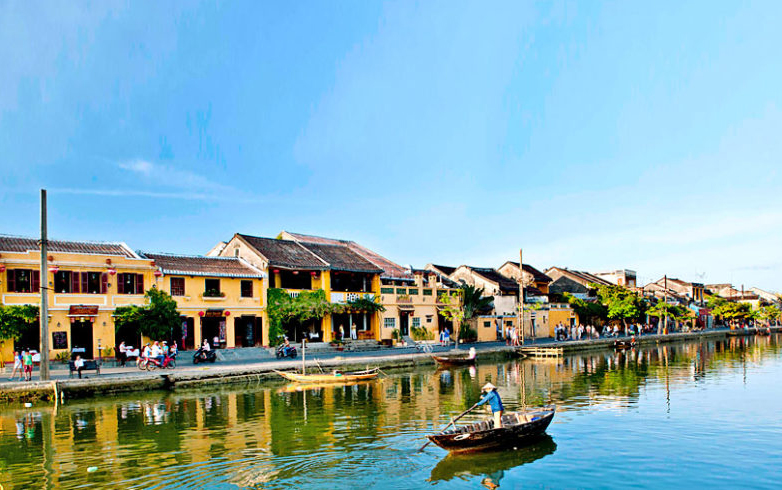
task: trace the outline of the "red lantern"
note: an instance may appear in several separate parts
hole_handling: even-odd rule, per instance
[[[311,271],[310,273],[313,277],[317,276],[317,272],[315,271]]]
[[[230,316],[230,311],[225,311],[224,314],[226,317]]]
[[[299,273],[299,271],[293,271],[293,272],[294,275],[298,275]]]
[[[108,271],[111,276],[112,274],[112,276],[116,274],[117,273],[116,269],[112,268],[111,267]]]
[[[281,271],[279,269],[275,269],[274,268],[273,273],[277,274]]]
[[[202,317],[206,314],[202,311],[199,311],[198,314],[199,317]]]
[[[0,272],[4,272],[6,269],[4,265],[0,265]]]
[[[53,273],[57,273],[59,271],[59,267],[56,265],[55,265],[51,267],[50,266],[49,271]]]
[[[157,269],[154,273],[155,277],[159,277],[163,276],[163,275],[162,271],[158,270]]]

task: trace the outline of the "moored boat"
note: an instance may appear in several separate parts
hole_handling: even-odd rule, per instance
[[[433,354],[432,358],[439,364],[444,365],[468,365],[476,363],[476,357],[462,356],[434,356]]]
[[[467,452],[510,447],[519,447],[535,441],[543,434],[551,422],[555,413],[555,407],[550,406],[532,411],[507,413],[502,416],[503,427],[495,429],[493,420],[486,420],[452,429],[436,434],[426,436],[431,442],[451,452]]]
[[[628,349],[633,348],[637,345],[635,341],[617,340],[614,341],[614,342],[614,348],[620,350]]]
[[[291,372],[273,371],[284,378],[294,382],[315,384],[320,383],[344,383],[369,380],[376,379],[379,375],[379,368],[374,368],[363,371],[349,372],[334,371],[333,373],[313,374],[306,374]]]

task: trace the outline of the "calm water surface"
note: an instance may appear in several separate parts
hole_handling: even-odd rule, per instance
[[[59,408],[7,409],[0,411],[0,483],[6,488],[375,488],[455,488],[590,487],[615,488],[706,487],[779,488],[782,471],[781,337],[775,336],[670,345],[621,354],[607,351],[536,362],[481,363],[478,367],[440,371],[428,367],[365,384],[298,391],[282,384],[203,391],[146,394],[67,403]],[[476,401],[481,387],[487,380],[497,385],[509,411],[533,404],[555,403],[559,410],[545,440],[521,450],[455,457],[436,447],[417,452],[427,434]]]

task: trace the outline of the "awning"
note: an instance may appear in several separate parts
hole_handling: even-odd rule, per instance
[[[415,309],[413,305],[399,305],[397,306],[400,311],[408,311],[412,312]]]

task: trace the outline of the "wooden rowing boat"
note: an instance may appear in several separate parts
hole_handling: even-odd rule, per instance
[[[475,364],[477,357],[459,356],[434,356],[433,354],[432,358],[439,364],[448,366],[457,365],[468,365]]]
[[[376,379],[379,375],[379,368],[374,368],[363,371],[351,372],[344,372],[336,371],[332,373],[316,374],[304,374],[291,372],[273,371],[287,380],[302,383],[343,383]]]
[[[517,448],[531,443],[539,439],[551,422],[555,413],[555,407],[549,406],[534,411],[520,412],[510,412],[502,416],[503,427],[495,429],[493,420],[486,420],[427,436],[430,441],[444,449],[453,452],[469,452],[512,447]]]
[[[618,350],[622,350],[634,348],[636,346],[636,342],[632,341],[620,340],[615,340],[614,343],[614,348]]]

